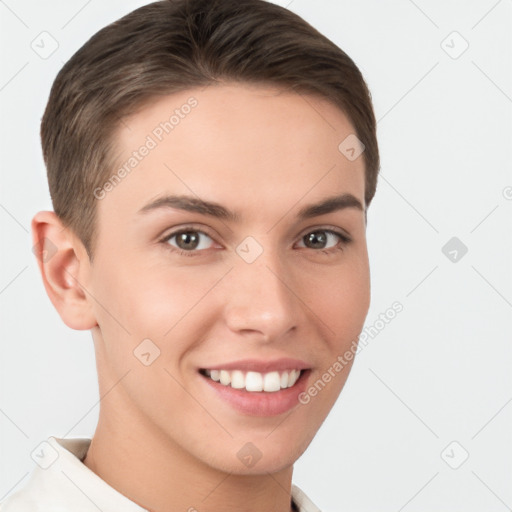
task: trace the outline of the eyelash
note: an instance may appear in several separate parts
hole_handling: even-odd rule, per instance
[[[193,226],[187,226],[177,231],[171,233],[167,235],[162,239],[160,241],[166,248],[172,252],[182,256],[191,257],[200,256],[204,250],[192,250],[186,251],[170,245],[168,242],[173,238],[183,233],[192,232],[205,235],[211,239],[214,240],[208,233]],[[333,254],[339,251],[343,251],[345,246],[352,242],[352,238],[341,232],[333,229],[323,228],[316,228],[318,229],[313,229],[305,233],[300,238],[301,241],[307,235],[313,233],[322,232],[332,234],[338,237],[340,241],[335,247],[324,249],[313,249],[306,247],[302,249],[310,249],[316,252],[321,252],[325,254]]]

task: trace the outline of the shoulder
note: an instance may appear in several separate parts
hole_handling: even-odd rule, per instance
[[[38,477],[37,473],[37,469],[34,469],[30,475],[29,479],[21,489],[15,492],[0,502],[0,512],[36,512],[43,511],[38,499],[38,494],[36,490]]]
[[[52,436],[38,446],[35,460],[36,464],[24,486],[10,495],[0,503],[0,512],[67,512],[71,510],[75,512],[98,512],[98,510],[122,510],[126,512],[147,512],[111,487],[81,462],[84,457],[91,440],[87,438],[61,439]]]

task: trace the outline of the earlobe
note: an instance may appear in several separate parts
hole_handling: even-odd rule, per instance
[[[55,213],[51,211],[40,211],[34,217],[31,224],[32,232],[33,251],[36,257],[46,291],[52,303],[66,325],[74,329],[81,330],[91,329],[97,325],[91,305],[91,298],[86,290],[90,267],[88,256],[83,245],[70,229],[65,227]]]

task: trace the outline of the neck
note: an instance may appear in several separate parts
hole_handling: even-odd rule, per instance
[[[126,408],[120,413],[118,408],[114,408],[115,414],[110,416],[101,410],[97,428],[85,459],[84,464],[112,487],[132,501],[151,512],[166,512],[170,510],[181,510],[191,512],[231,512],[243,510],[247,512],[259,512],[263,511],[290,512],[292,466],[272,474],[240,475],[227,472],[214,468],[195,458],[177,445],[160,431],[150,426],[143,419],[131,417]]]

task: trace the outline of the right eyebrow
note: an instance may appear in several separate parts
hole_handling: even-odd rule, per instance
[[[167,195],[158,198],[152,201],[141,208],[137,213],[142,214],[159,209],[174,208],[210,216],[229,221],[236,222],[240,220],[240,216],[236,213],[215,202],[207,201],[192,196],[182,195]]]

